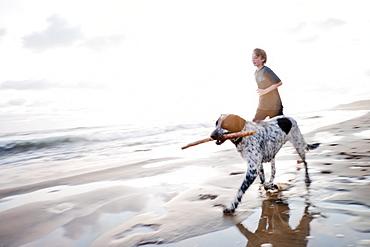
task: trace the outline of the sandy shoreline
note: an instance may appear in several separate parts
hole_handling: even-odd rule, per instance
[[[308,189],[305,185],[303,173],[301,164],[296,163],[297,157],[288,144],[277,158],[277,181],[285,190],[275,195],[269,195],[255,182],[246,194],[240,207],[234,217],[223,217],[221,205],[230,203],[243,178],[246,165],[235,150],[226,150],[210,157],[187,161],[179,160],[175,157],[149,161],[95,171],[17,186],[17,179],[0,188],[0,219],[7,224],[0,224],[0,246],[135,246],[146,243],[148,247],[160,243],[165,246],[257,246],[267,242],[282,247],[285,241],[295,242],[297,246],[319,246],[320,241],[329,244],[343,243],[343,245],[369,246],[370,232],[370,112],[363,116],[330,126],[323,127],[305,135],[307,143],[322,142],[320,148],[307,154],[312,183]],[[332,110],[370,110],[370,101],[363,101],[337,107]],[[275,219],[276,224],[274,229],[268,229],[262,218]],[[164,165],[141,168],[156,162],[164,162]]]

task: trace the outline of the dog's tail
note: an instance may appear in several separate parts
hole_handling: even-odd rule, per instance
[[[314,144],[307,144],[306,149],[306,151],[308,151],[316,149],[321,143],[316,143]]]

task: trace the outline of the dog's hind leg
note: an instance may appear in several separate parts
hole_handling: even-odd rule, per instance
[[[303,143],[305,144],[304,146],[302,145],[297,147],[295,146],[297,152],[301,159],[304,164],[305,172],[305,183],[307,184],[311,183],[311,182],[308,171],[308,167],[305,156],[305,147],[307,144]],[[294,146],[294,143],[293,144]]]
[[[304,164],[305,170],[305,183],[309,184],[311,181],[309,177],[307,163],[305,157],[306,150],[310,150],[316,148],[319,144],[311,145],[315,147],[313,147],[311,148],[305,141],[298,127],[299,126],[294,126],[289,134],[289,140],[293,145]]]
[[[311,182],[311,180],[308,173],[308,168],[307,163],[304,159],[305,174],[305,182],[306,184],[310,184]]]
[[[229,208],[225,208],[223,212],[226,214],[230,214],[235,212],[235,210],[238,206],[241,200],[243,195],[245,192],[254,181],[256,178],[258,174],[258,171],[256,166],[252,165],[250,165],[245,178],[240,188],[237,193],[237,195],[234,201],[230,207]]]
[[[297,151],[302,160],[304,164],[305,172],[305,182],[306,184],[310,184],[311,183],[311,179],[310,179],[308,171],[308,167],[307,163],[305,159],[305,152],[302,153],[298,152],[298,149]]]
[[[304,164],[305,172],[305,182],[306,184],[310,184],[311,182],[308,171],[308,167],[307,163],[305,159],[305,151],[301,152],[303,151],[297,149],[297,151]]]

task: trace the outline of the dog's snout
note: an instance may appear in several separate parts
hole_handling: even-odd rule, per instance
[[[219,145],[220,145],[225,142],[226,139],[222,139],[223,134],[225,134],[225,130],[219,128],[215,128],[217,129],[213,131],[210,136],[213,140],[216,140],[216,144]]]
[[[210,136],[213,140],[217,140],[223,135],[221,134],[220,133],[217,129],[213,131]]]

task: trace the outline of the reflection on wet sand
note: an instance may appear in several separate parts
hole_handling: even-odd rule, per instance
[[[313,219],[312,214],[308,213],[309,205],[307,203],[302,216],[299,225],[293,230],[289,224],[290,210],[288,203],[282,199],[270,198],[263,201],[261,215],[257,229],[254,233],[250,231],[241,223],[237,224],[237,226],[240,231],[248,240],[247,247],[262,246],[260,245],[268,243],[275,247],[280,246],[307,246],[307,238],[310,234],[310,223]]]

